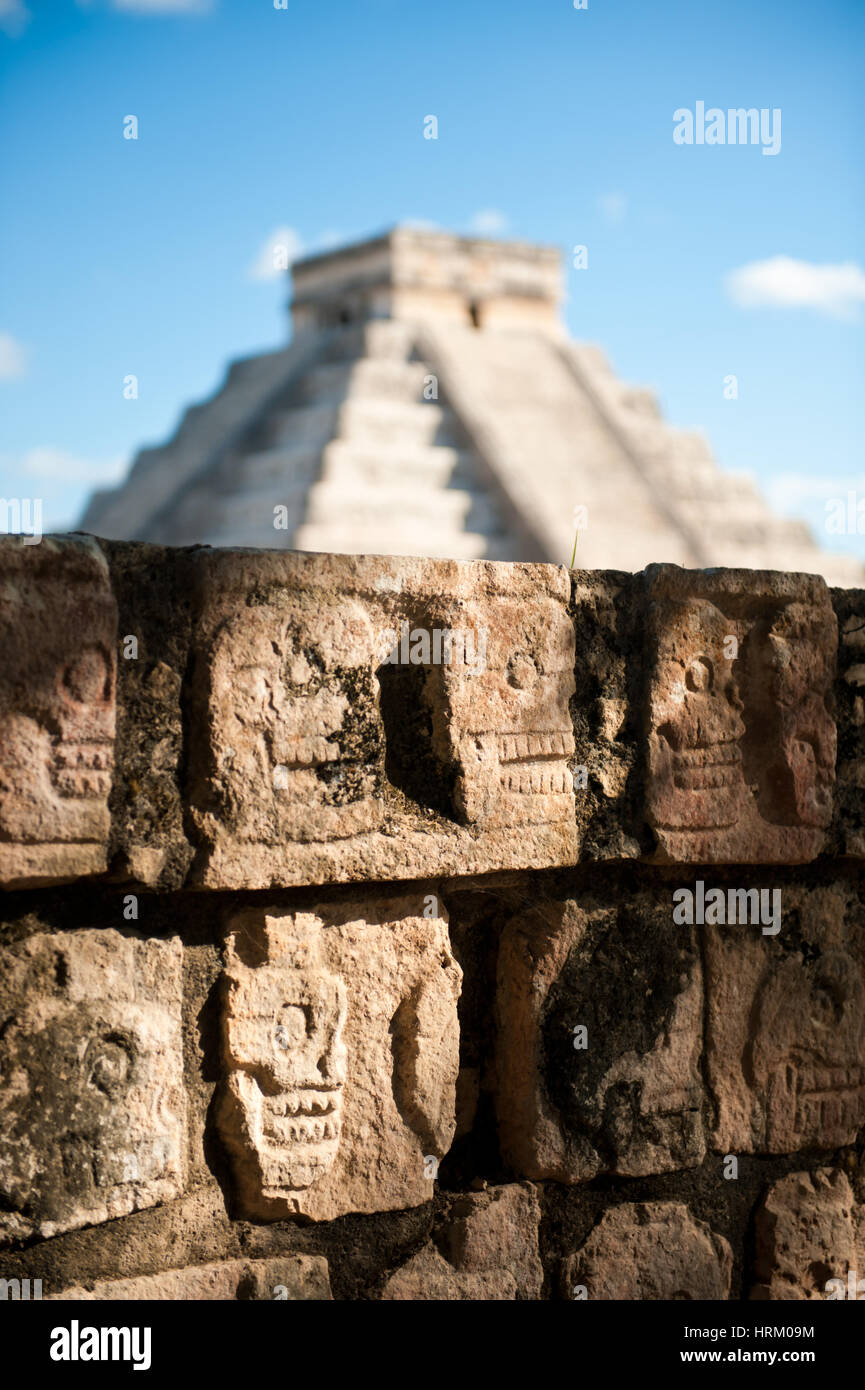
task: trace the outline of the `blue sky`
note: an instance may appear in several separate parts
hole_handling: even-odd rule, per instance
[[[655,387],[671,422],[706,430],[724,467],[753,473],[779,507],[812,520],[824,543],[865,555],[865,536],[829,537],[823,532],[826,498],[853,487],[865,498],[863,183],[860,137],[864,7],[860,0],[729,0],[709,6],[686,0],[592,0],[580,11],[569,0],[327,0],[288,0],[284,10],[265,0],[0,0],[0,494],[43,498],[47,526],[74,521],[92,485],[116,479],[139,446],[170,434],[183,407],[216,388],[228,360],[286,341],[288,281],[254,273],[269,238],[285,227],[304,251],[369,234],[404,219],[588,248],[588,268],[568,270],[567,322],[574,337],[601,343],[622,378]],[[673,112],[708,107],[781,108],[781,150],[772,157],[755,145],[675,145]],[[423,139],[424,116],[437,116],[439,139]],[[139,139],[123,139],[125,116],[138,117]],[[139,399],[124,400],[123,381],[138,376]],[[724,378],[738,379],[738,399],[725,399]]]

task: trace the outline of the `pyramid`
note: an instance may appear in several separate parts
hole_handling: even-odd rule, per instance
[[[804,523],[777,518],[750,480],[721,471],[701,434],[676,430],[664,421],[652,392],[621,383],[598,347],[570,341],[561,320],[562,262],[557,249],[399,226],[375,239],[302,260],[293,265],[292,342],[286,349],[237,361],[213,397],[188,409],[168,443],[140,451],[124,484],[94,494],[78,527],[110,539],[467,559],[568,562],[573,544],[575,507],[583,509],[576,564],[635,572],[652,562],[819,572],[835,586],[861,586],[865,572],[858,560],[822,551]]]

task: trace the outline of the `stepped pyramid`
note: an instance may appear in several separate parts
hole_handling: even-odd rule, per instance
[[[142,449],[122,486],[94,494],[78,528],[109,538],[357,553],[568,562],[573,541],[575,506],[587,509],[576,558],[580,567],[637,570],[660,560],[692,567],[737,566],[822,573],[832,585],[862,585],[865,571],[855,559],[822,552],[803,523],[776,518],[750,480],[720,471],[704,438],[665,424],[652,392],[621,383],[598,348],[569,341],[561,320],[561,258],[554,248],[397,227],[382,237],[294,263],[293,338],[289,348],[236,362],[213,398],[187,410],[174,437],[161,447]]]

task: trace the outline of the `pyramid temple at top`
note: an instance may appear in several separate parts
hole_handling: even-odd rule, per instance
[[[750,481],[719,469],[703,436],[667,425],[651,392],[621,383],[597,346],[571,342],[561,321],[562,259],[555,248],[398,227],[377,238],[294,263],[293,339],[287,348],[237,361],[214,396],[186,411],[174,436],[160,447],[141,449],[124,484],[95,493],[78,527],[107,538],[340,552],[568,563],[574,540],[574,507],[586,508],[575,561],[580,567],[634,571],[661,560],[690,567],[737,566],[822,573],[835,586],[862,585],[865,569],[854,558],[829,554],[817,545],[805,523],[776,517]]]

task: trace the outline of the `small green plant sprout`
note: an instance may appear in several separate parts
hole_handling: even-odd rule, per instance
[[[574,507],[573,516],[575,528],[575,534],[569,569],[574,567],[577,545],[581,529],[587,528],[588,519],[587,508],[582,504],[578,504]]]

